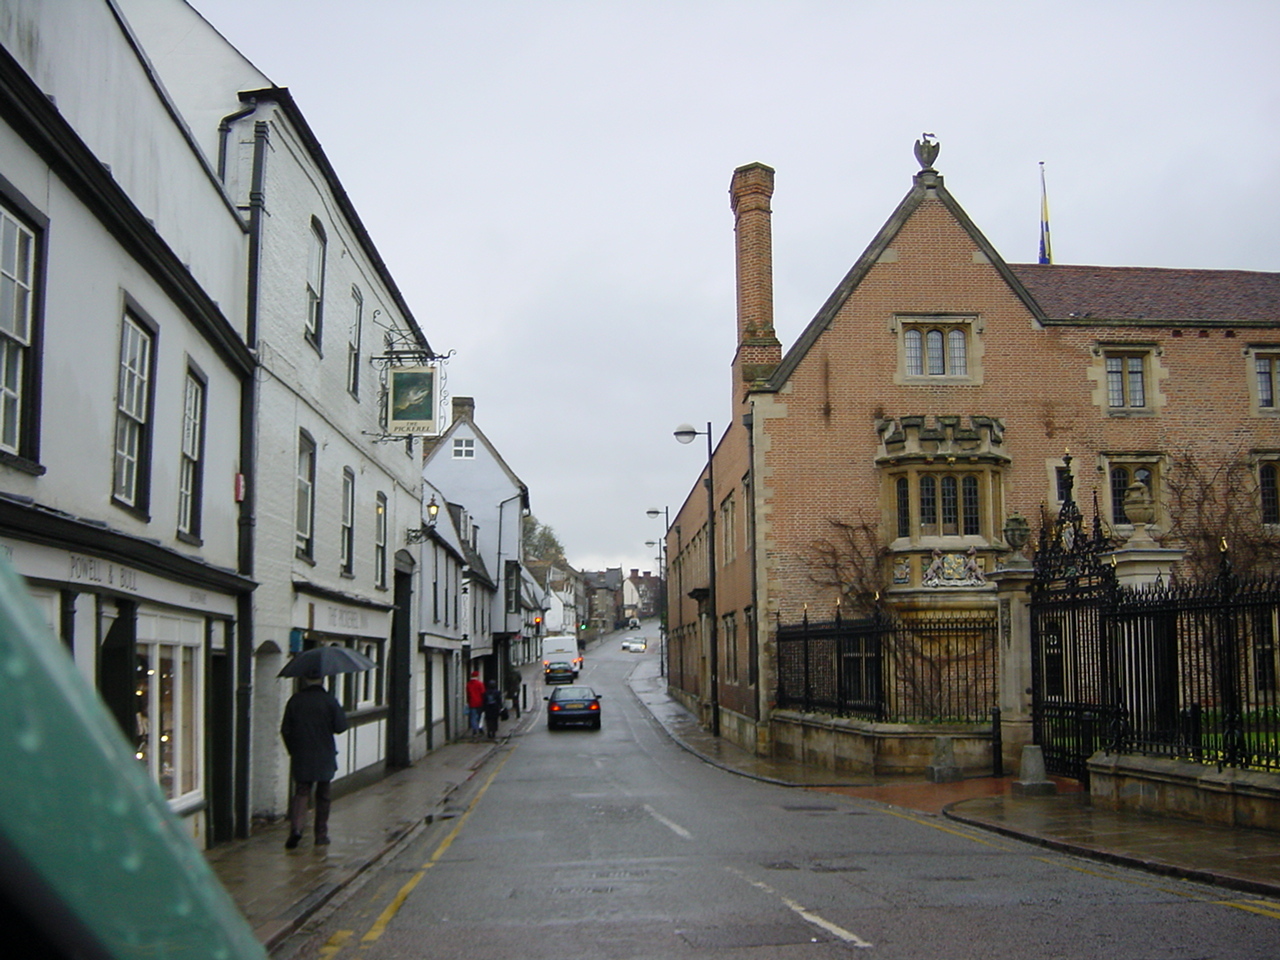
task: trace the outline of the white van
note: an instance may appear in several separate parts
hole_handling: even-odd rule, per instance
[[[575,679],[581,671],[583,664],[583,658],[579,651],[577,639],[575,635],[558,635],[543,638],[542,645],[542,658],[544,670],[552,663],[561,662],[569,663],[573,668]]]

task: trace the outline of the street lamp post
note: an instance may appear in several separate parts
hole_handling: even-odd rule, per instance
[[[709,694],[711,713],[711,734],[719,738],[720,728],[718,685],[718,644],[716,590],[716,559],[714,469],[711,422],[707,422],[705,431],[697,431],[692,425],[682,424],[673,432],[679,443],[690,444],[696,436],[705,435],[707,439],[707,476],[705,482],[707,491],[708,575],[707,599],[709,612],[708,636],[709,640]]]
[[[661,607],[659,648],[660,660],[660,676],[666,677],[667,640],[669,633],[669,590],[668,576],[669,557],[666,544],[666,538],[670,529],[669,510],[665,505],[661,510],[653,508],[646,511],[648,517],[655,519],[661,515],[664,519],[664,533],[658,541],[659,546],[660,572],[661,579],[660,588],[660,601]]]

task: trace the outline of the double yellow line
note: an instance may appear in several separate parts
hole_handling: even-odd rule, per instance
[[[476,808],[479,802],[512,754],[507,752],[468,805],[464,813],[422,866],[399,890],[366,933],[361,937],[359,943],[363,947],[378,941],[414,889],[426,874],[443,856],[457,837]],[[321,960],[332,960],[343,947],[349,944],[355,931],[337,931],[320,951]]]

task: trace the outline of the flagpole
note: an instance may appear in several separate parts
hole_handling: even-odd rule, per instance
[[[1042,192],[1039,255],[1038,262],[1042,264],[1052,264],[1052,255],[1049,226],[1049,213],[1045,180],[1044,162],[1042,160],[1039,164]]]

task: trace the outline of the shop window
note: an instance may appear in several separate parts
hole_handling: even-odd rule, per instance
[[[199,620],[159,615],[141,614],[138,618],[135,669],[135,755],[144,765],[167,799],[174,800],[195,794],[200,791],[203,735],[200,704],[203,623]]]

